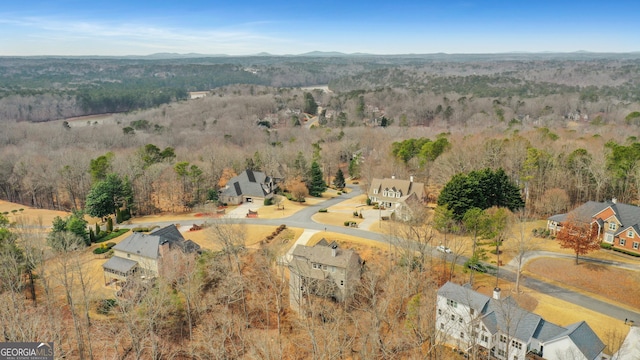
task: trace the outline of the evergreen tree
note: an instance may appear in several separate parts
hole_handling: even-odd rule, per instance
[[[345,186],[345,180],[344,175],[341,169],[339,168],[337,171],[337,172],[333,181],[333,185],[337,188],[339,189],[343,189]]]
[[[316,115],[318,107],[318,106],[312,94],[308,92],[304,92],[304,105],[303,112],[308,113],[306,114]]]
[[[307,187],[309,191],[309,195],[316,197],[320,197],[326,189],[326,185],[323,178],[323,174],[318,163],[314,161],[311,166],[311,168],[309,177],[309,181],[307,183]]]
[[[94,217],[103,218],[109,215],[116,213],[116,209],[125,206],[130,206],[133,200],[133,192],[131,184],[127,178],[122,179],[116,174],[113,173],[106,176],[105,180],[97,182],[93,185],[87,197],[86,204],[86,213]]]
[[[487,209],[493,206],[506,207],[513,211],[524,207],[525,203],[522,199],[519,188],[510,181],[504,170],[500,169],[496,171],[488,169],[477,171],[473,171],[468,174],[456,174],[445,186],[441,192],[437,204],[441,206],[445,205],[452,211],[456,220],[461,220],[467,211],[474,207],[482,210]]]

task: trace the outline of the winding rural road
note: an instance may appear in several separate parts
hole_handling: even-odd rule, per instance
[[[277,226],[284,224],[288,226],[309,230],[335,232],[388,244],[389,238],[382,234],[361,229],[318,223],[312,220],[312,216],[317,213],[319,209],[332,206],[361,194],[361,189],[357,186],[349,185],[350,192],[341,195],[307,207],[287,217],[276,219],[238,218],[228,218],[227,220],[236,223],[271,225]],[[566,301],[620,320],[628,319],[635,320],[636,323],[640,323],[640,312],[621,307],[541,280],[520,275],[522,285],[541,293]],[[630,264],[583,257],[581,261],[598,263],[610,266],[615,266],[640,271],[640,265]],[[510,281],[515,282],[517,267],[512,262],[499,269],[500,278]],[[533,252],[527,256],[526,261],[540,257],[574,258],[570,255],[547,252]],[[175,223],[175,221],[145,222],[147,226],[157,225],[162,227]],[[203,218],[192,223],[200,225],[207,221],[214,221],[218,219],[208,218]],[[461,256],[456,259],[458,264],[463,265],[468,259]],[[121,227],[135,227],[143,224],[128,225],[122,224]],[[432,248],[434,255],[436,250]]]

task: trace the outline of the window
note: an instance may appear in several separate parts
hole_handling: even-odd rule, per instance
[[[507,342],[507,337],[503,335],[500,335],[500,342],[505,343]]]
[[[464,339],[464,335],[465,337],[464,332],[461,332],[460,334],[460,338],[463,339]]]
[[[318,264],[316,263],[312,263],[312,268],[314,269],[318,269]]]
[[[344,286],[344,280],[340,280],[340,286]]]
[[[438,315],[442,315],[442,309],[438,309]]]
[[[473,316],[475,311],[472,307],[470,310],[470,315],[472,315]]]
[[[457,307],[457,302],[453,300],[449,299],[447,299],[447,305],[448,305],[452,307]]]
[[[634,237],[634,233],[633,230],[629,230],[627,233],[627,237],[632,238]]]
[[[337,269],[333,266],[331,266],[331,270],[330,268],[331,272],[335,272],[335,269]]]
[[[488,341],[488,336],[486,335],[482,335],[481,337],[481,341],[487,343]]]
[[[498,354],[499,356],[503,356],[505,355],[505,351],[502,349],[498,349]]]
[[[396,195],[397,198],[400,198],[401,196],[401,192],[397,192]]]
[[[373,194],[378,194],[378,189],[376,188],[377,189],[373,189]]]
[[[458,321],[459,319],[459,323],[462,323],[463,322],[463,318],[461,317],[459,317]]]
[[[639,243],[637,242],[633,242],[633,249],[638,250],[639,248]]]
[[[443,329],[444,329],[444,323],[440,323],[440,328]]]
[[[388,190],[384,190],[383,192],[383,196],[385,196],[386,197],[388,192],[386,191]]]
[[[127,254],[127,258],[130,258],[130,254]]]
[[[625,246],[626,242],[626,240],[624,239],[619,239],[619,243],[621,246]]]
[[[327,265],[322,265],[322,268],[325,272],[327,269]]]
[[[519,342],[515,340],[512,340],[512,347],[519,349],[522,349],[522,344]]]
[[[609,230],[616,230],[617,226],[617,224],[613,222],[610,222],[609,225]]]
[[[452,315],[450,316],[452,321],[455,321],[455,315],[454,314],[450,314]]]

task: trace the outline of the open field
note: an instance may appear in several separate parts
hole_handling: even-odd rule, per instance
[[[636,311],[640,310],[640,287],[640,272],[628,270],[598,264],[582,262],[575,266],[574,260],[553,258],[537,258],[528,262],[525,267],[526,274],[547,280],[551,280],[560,284],[564,287],[571,287],[582,293],[607,301],[613,301]]]

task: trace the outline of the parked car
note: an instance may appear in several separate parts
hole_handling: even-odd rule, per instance
[[[436,247],[437,250],[444,253],[452,253],[451,249],[442,245],[440,245]]]
[[[467,266],[468,268],[478,272],[485,273],[488,271],[487,267],[480,263],[468,263]]]

